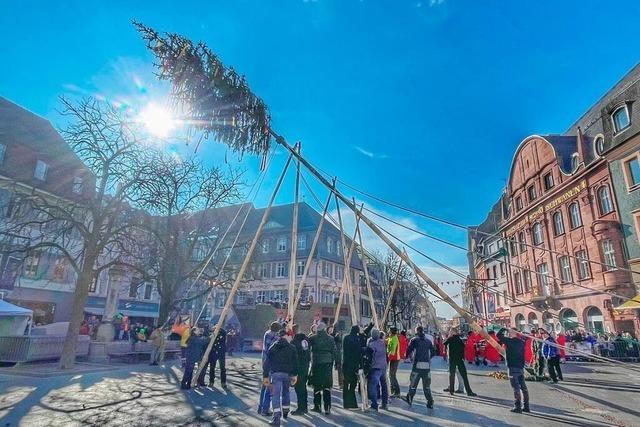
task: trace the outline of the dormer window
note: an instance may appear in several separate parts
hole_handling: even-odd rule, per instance
[[[574,153],[571,158],[571,169],[572,173],[576,171],[578,169],[579,163],[579,155],[576,153]]]
[[[73,180],[73,184],[72,189],[73,193],[78,194],[82,194],[83,190],[83,178],[79,176],[75,176]]]
[[[611,115],[615,133],[618,133],[630,126],[630,120],[628,106],[629,105],[625,104],[616,109]]]
[[[34,178],[39,179],[37,180],[45,181],[48,169],[48,164],[43,161],[39,160],[37,160],[34,172]]]
[[[597,136],[595,142],[594,141],[595,150],[598,155],[602,155],[602,152],[603,154],[605,148],[604,143],[604,138],[602,135],[598,135],[600,136]]]

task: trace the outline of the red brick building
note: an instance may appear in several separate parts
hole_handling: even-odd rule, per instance
[[[510,320],[512,325],[546,325],[556,330],[578,328],[595,331],[614,331],[618,329],[616,322],[625,320],[614,317],[611,293],[632,297],[634,293],[629,272],[619,268],[627,265],[620,221],[606,160],[595,154],[593,141],[578,130],[577,135],[530,136],[521,143],[515,152],[504,200],[508,208],[500,228],[502,235],[509,241],[507,270],[509,291],[511,298]]]

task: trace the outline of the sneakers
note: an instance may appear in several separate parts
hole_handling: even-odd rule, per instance
[[[521,408],[516,406],[514,407],[510,410],[510,412],[515,413],[521,413],[523,412]]]

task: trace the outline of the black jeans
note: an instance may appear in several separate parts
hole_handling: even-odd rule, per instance
[[[190,388],[193,375],[193,373],[195,365],[194,363],[186,363],[184,372],[183,377],[181,382],[181,386],[184,388]]]
[[[357,371],[347,369],[343,371],[344,376],[343,389],[343,406],[345,409],[354,408],[358,408],[356,397],[356,391],[358,383],[358,376]]]
[[[512,387],[514,394],[514,406],[521,409],[522,405],[526,408],[530,407],[529,406],[529,395],[524,376],[524,371],[521,369],[513,369],[509,368],[509,375],[510,383]]]
[[[559,355],[554,357],[550,357],[548,360],[548,368],[551,379],[552,379],[555,383],[558,379],[563,380],[563,378],[560,366],[560,359]]]
[[[298,379],[294,387],[297,399],[297,410],[307,411],[308,407],[307,398],[308,400],[307,384],[308,376],[305,372],[305,374],[299,374]]]
[[[207,365],[209,368],[209,381],[212,385],[215,380],[215,371],[216,363],[219,364],[221,383],[226,385],[226,363],[225,354],[217,355],[212,353],[207,364],[202,370],[198,381],[200,384],[204,383],[205,373],[206,375]]]
[[[423,391],[428,404],[433,404],[433,399],[430,386],[431,386],[431,381],[430,370],[426,369],[412,369],[410,376],[409,401],[411,401],[415,395],[417,389],[418,383],[422,380]]]
[[[455,389],[455,379],[456,367],[460,373],[462,377],[466,392],[468,394],[472,393],[472,391],[468,380],[466,368],[463,359],[456,359],[458,360],[451,359],[449,365],[449,389],[451,394]]]
[[[391,395],[400,395],[400,387],[397,378],[397,373],[398,367],[400,362],[396,360],[397,361],[390,361],[389,364],[390,381],[391,391]]]
[[[325,411],[331,407],[331,395],[332,379],[333,371],[332,373],[333,364],[321,364],[312,366],[313,379],[312,379],[314,394],[314,408],[320,408],[323,402]]]
[[[536,373],[538,377],[542,377],[544,376],[545,360],[543,356],[542,355],[538,355],[538,372]]]

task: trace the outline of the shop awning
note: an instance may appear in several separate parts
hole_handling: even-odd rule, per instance
[[[619,306],[614,308],[614,309],[618,311],[623,310],[636,309],[640,309],[640,294],[634,297],[634,298],[627,301],[623,304]]]

